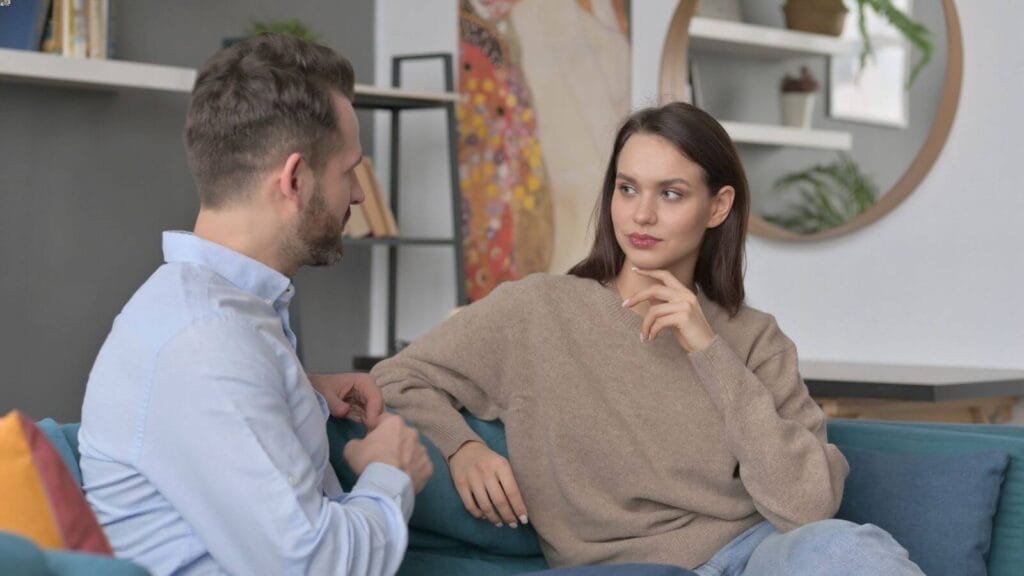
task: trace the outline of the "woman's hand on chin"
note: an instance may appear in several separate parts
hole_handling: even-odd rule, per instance
[[[706,318],[699,304],[696,294],[667,270],[643,270],[633,267],[635,273],[655,280],[656,284],[643,289],[629,297],[623,302],[623,306],[631,308],[643,302],[650,302],[649,308],[643,320],[640,339],[645,342],[653,340],[662,330],[671,329],[679,345],[688,353],[702,350],[710,344],[716,335]]]

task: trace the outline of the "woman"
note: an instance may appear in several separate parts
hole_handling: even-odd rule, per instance
[[[566,275],[535,275],[504,285],[373,370],[389,404],[417,425],[447,456],[457,489],[471,515],[499,524],[533,523],[549,563],[555,566],[629,562],[666,563],[697,570],[701,575],[748,574],[829,574],[828,564],[841,573],[884,574],[921,574],[903,549],[881,529],[830,519],[839,507],[848,466],[840,451],[826,441],[824,416],[799,377],[796,349],[771,316],[744,305],[743,264],[749,194],[742,166],[727,133],[711,116],[688,104],[676,103],[632,113],[617,134],[597,211],[597,230],[592,252]],[[483,444],[457,411],[463,407],[481,419],[501,419],[506,426],[510,464]]]

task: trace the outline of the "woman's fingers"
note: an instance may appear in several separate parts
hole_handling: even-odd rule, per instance
[[[676,290],[683,289],[681,290],[691,291],[686,286],[681,283],[674,275],[667,271],[659,269],[653,270],[642,270],[636,267],[632,267],[632,271],[644,276],[658,280],[666,286]]]
[[[470,474],[469,483],[476,505],[486,519],[493,524],[498,525],[503,522],[495,509],[489,496],[483,476],[478,474]]]
[[[484,481],[488,494],[502,521],[514,528],[518,526],[518,519],[511,506],[500,482],[496,474],[492,474],[485,477]]]
[[[659,317],[652,323],[647,341],[655,339],[662,330],[668,327],[675,326],[683,320],[680,314],[672,314],[670,313]]]
[[[678,303],[672,302],[651,306],[642,321],[641,338],[644,342],[654,338],[658,335],[653,332],[652,328],[657,320],[667,315],[675,314],[680,311],[681,305]]]
[[[455,480],[455,487],[467,511],[475,518],[480,519],[485,515],[477,505],[468,481],[463,479],[463,480]]]
[[[679,299],[681,296],[679,292],[675,291],[664,285],[658,284],[643,289],[634,294],[623,301],[623,306],[628,307],[632,307],[642,302],[652,300],[659,300],[663,302],[669,302]]]
[[[517,520],[523,524],[528,524],[528,512],[510,466],[502,468],[498,472],[498,478],[511,506]]]

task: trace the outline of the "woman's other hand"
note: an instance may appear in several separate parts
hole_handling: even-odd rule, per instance
[[[639,275],[654,279],[657,283],[636,293],[625,300],[622,305],[631,308],[643,302],[651,302],[643,321],[641,331],[641,340],[646,342],[656,338],[661,331],[668,328],[672,330],[680,346],[688,353],[703,350],[716,337],[699,304],[696,294],[666,270],[641,270],[635,267],[631,269]]]
[[[476,518],[484,518],[500,527],[504,522],[513,528],[528,523],[527,511],[508,460],[478,441],[471,441],[462,445],[449,459],[449,465],[454,484],[467,510]]]

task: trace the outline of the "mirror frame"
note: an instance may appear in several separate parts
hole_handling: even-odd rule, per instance
[[[801,235],[771,223],[754,213],[750,214],[748,229],[751,234],[770,239],[804,241],[824,240],[844,235],[860,229],[874,222],[895,209],[921,182],[933,166],[946,142],[958,108],[963,72],[963,45],[958,15],[953,0],[942,0],[946,25],[947,53],[946,73],[940,102],[930,130],[918,153],[896,183],[867,210],[839,226],[811,234]],[[688,68],[689,26],[699,0],[680,0],[674,13],[663,45],[659,84],[659,101],[661,105],[677,100],[673,95],[686,94]]]

